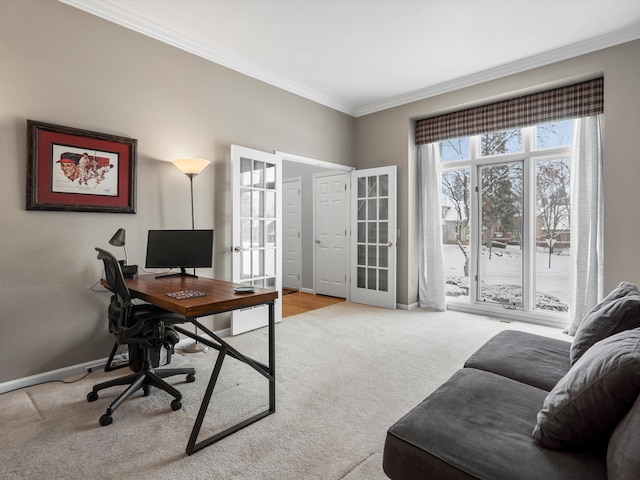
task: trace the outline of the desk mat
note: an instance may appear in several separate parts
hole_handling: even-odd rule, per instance
[[[180,300],[205,296],[208,295],[204,292],[193,290],[185,290],[181,291],[173,292],[165,294],[168,296]]]

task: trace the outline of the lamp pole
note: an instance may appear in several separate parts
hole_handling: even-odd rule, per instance
[[[189,178],[190,184],[191,214],[191,218],[192,230],[195,230],[194,201],[193,184],[194,177],[199,174],[202,170],[208,166],[210,162],[208,160],[198,159],[179,159],[172,162],[178,168]],[[181,349],[185,352],[192,353],[203,352],[207,350],[208,346],[200,344],[196,339],[194,342]],[[195,334],[197,335],[198,330],[196,325],[195,330]]]

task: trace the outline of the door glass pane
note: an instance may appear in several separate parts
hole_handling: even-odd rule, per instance
[[[264,250],[252,250],[252,270],[253,276],[260,276],[260,277],[264,276]]]
[[[366,178],[362,177],[359,177],[357,181],[357,197],[360,198],[365,198],[366,196]]]
[[[367,196],[370,197],[375,197],[378,195],[377,182],[377,177],[375,176],[370,176],[372,177],[368,177],[368,189]]]
[[[240,264],[241,279],[246,279],[251,278],[251,251],[240,251],[240,258],[241,266]]]
[[[252,177],[251,175],[252,169],[252,159],[242,158],[240,160],[240,186],[250,186]]]
[[[469,250],[470,230],[469,218],[471,205],[470,185],[471,179],[471,170],[467,168],[454,169],[442,172],[442,194],[441,198],[443,239],[443,248],[445,263],[446,296],[469,298],[469,264],[470,254]]]
[[[369,245],[368,248],[368,256],[367,265],[371,267],[373,267],[377,266],[377,247],[373,245]]]
[[[379,246],[379,266],[384,268],[388,267],[388,253],[389,247],[385,245],[383,246]]]
[[[383,197],[388,196],[388,175],[384,174],[386,175],[383,175],[379,176],[379,181],[380,191],[379,196]]]
[[[264,251],[265,261],[265,276],[275,276],[275,271],[276,251],[275,249],[268,249]]]
[[[358,220],[365,220],[366,218],[366,200],[358,200],[358,209],[357,216]]]
[[[264,191],[258,191],[254,190],[252,193],[252,204],[251,217],[264,217]]]
[[[247,218],[251,216],[252,198],[252,193],[250,189],[241,189],[240,196],[240,203],[241,201],[240,210],[240,216]]]
[[[380,221],[381,220],[388,220],[388,199],[380,199],[379,202],[379,209],[378,213]]]
[[[368,230],[367,239],[368,243],[377,243],[377,223],[373,222],[369,222],[368,225]]]
[[[357,241],[360,243],[366,243],[366,222],[358,222],[358,224]]]
[[[265,188],[273,190],[275,189],[275,182],[276,166],[273,164],[265,163]]]
[[[480,301],[502,304],[513,307],[522,307],[523,264],[522,245],[523,185],[523,168],[521,162],[480,167],[481,202],[480,207],[482,244],[479,265],[478,297]]]
[[[376,220],[377,218],[377,200],[375,199],[371,199],[367,201],[368,205],[367,219],[371,220]]]
[[[357,287],[360,288],[366,288],[366,268],[364,267],[358,267],[357,270]]]
[[[265,202],[264,209],[264,216],[268,218],[275,218],[276,200],[276,192],[274,191],[261,192],[264,193]]]
[[[384,291],[384,292],[388,291],[388,271],[386,270],[379,270],[379,281],[378,290],[380,291]]]
[[[571,162],[569,158],[560,159],[540,160],[536,161],[536,260],[535,265],[536,309],[560,312],[568,312],[570,296],[570,273],[571,267],[570,244],[570,168]]]
[[[251,247],[252,235],[251,220],[241,220],[241,229],[240,236],[241,236],[240,243],[241,248],[247,248]]]
[[[357,256],[358,254],[357,263],[359,265],[365,265],[366,261],[366,246],[364,245],[358,245],[357,248]]]
[[[367,271],[367,288],[371,290],[376,290],[377,288],[377,269],[373,268],[368,268]]]
[[[256,161],[254,163],[253,180],[252,185],[255,187],[264,187],[264,162]]]
[[[388,222],[380,222],[379,225],[379,243],[387,243],[389,242],[388,235]]]
[[[265,222],[266,235],[265,246],[268,247],[276,247],[276,224],[274,220],[270,220]]]

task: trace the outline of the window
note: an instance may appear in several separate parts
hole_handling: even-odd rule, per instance
[[[439,142],[441,162],[443,249],[445,253],[446,294],[450,302],[463,302],[479,308],[505,308],[535,315],[567,315],[570,291],[570,211],[571,148],[574,120],[564,120],[518,129],[512,129]]]

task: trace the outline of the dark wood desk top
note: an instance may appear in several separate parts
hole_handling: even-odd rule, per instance
[[[203,277],[164,277],[158,278],[150,273],[126,279],[126,283],[133,297],[141,299],[170,311],[181,314],[187,317],[198,317],[261,304],[277,299],[279,292],[256,287],[254,293],[235,293],[233,288],[244,285]],[[197,290],[207,294],[206,296],[177,300],[165,294],[184,290]]]

